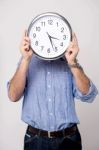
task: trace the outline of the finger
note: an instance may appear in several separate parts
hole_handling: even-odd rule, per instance
[[[70,42],[68,48],[71,48],[73,44],[73,42]]]
[[[73,33],[73,43],[76,43],[74,44],[78,45],[78,41],[75,33]]]
[[[25,45],[29,45],[31,44],[27,41],[23,41],[22,45],[25,46]]]
[[[24,38],[24,37],[28,37],[28,33],[26,29],[23,33],[23,40]]]
[[[30,42],[30,41],[29,37],[24,37],[24,40]]]
[[[70,48],[73,47],[74,43],[72,42],[71,41],[69,46]]]
[[[28,37],[28,33],[26,29],[25,32],[25,37]]]
[[[25,45],[24,47],[23,45],[24,50],[28,50],[29,52],[29,45]]]
[[[26,30],[24,30],[23,34],[23,38],[24,38],[26,34]]]
[[[65,53],[68,55],[68,56],[72,54],[74,52],[70,51]]]
[[[70,52],[77,53],[79,50],[79,48],[74,45],[70,47],[66,50],[69,52],[72,51]]]
[[[72,53],[73,51],[73,49],[72,48],[68,48],[66,52],[68,53]]]
[[[75,48],[76,47],[75,43],[71,42],[68,48],[69,49]]]
[[[72,42],[75,42],[75,36],[76,36],[74,32],[72,34],[73,39],[72,37]]]

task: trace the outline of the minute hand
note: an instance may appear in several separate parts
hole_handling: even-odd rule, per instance
[[[53,43],[51,37],[48,33],[47,31],[47,34],[48,36],[53,49],[54,49]]]

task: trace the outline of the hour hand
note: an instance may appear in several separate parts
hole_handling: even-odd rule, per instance
[[[47,34],[50,38],[60,40],[57,38],[49,35],[47,31]]]
[[[60,40],[58,38],[50,36],[53,40],[54,39]]]

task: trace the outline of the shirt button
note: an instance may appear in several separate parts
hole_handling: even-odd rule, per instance
[[[47,73],[50,74],[50,72]]]
[[[48,89],[49,88],[52,86],[48,85]]]
[[[50,97],[49,100],[48,98],[49,102],[51,101]]]
[[[51,101],[50,97],[49,100],[50,101]]]
[[[53,125],[52,127],[51,125],[51,129],[54,129]]]
[[[52,114],[54,113],[50,113],[50,116],[54,115]]]

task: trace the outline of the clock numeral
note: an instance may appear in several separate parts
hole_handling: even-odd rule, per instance
[[[66,40],[66,35],[63,35],[63,40]]]
[[[63,42],[62,43],[61,41],[60,46],[63,46]]]
[[[50,48],[49,49],[48,47],[47,52],[50,53]]]
[[[36,38],[36,33],[33,33],[33,38]]]
[[[41,22],[41,25],[44,26],[45,26],[45,22]]]
[[[64,31],[64,27],[62,27],[61,30],[62,34]]]
[[[56,23],[57,27],[59,26],[58,22]]]
[[[48,24],[51,25],[53,25],[53,20],[48,20]]]
[[[38,46],[38,41],[37,42],[36,40],[35,45]]]
[[[41,50],[45,49],[44,48],[44,46],[41,46]]]
[[[36,31],[40,32],[39,31],[42,29],[40,27],[36,27]]]

